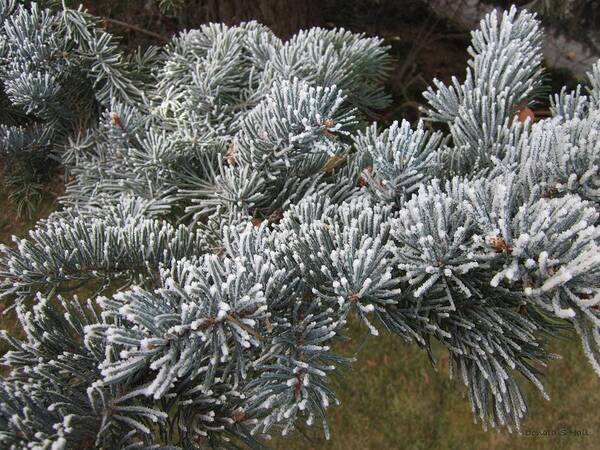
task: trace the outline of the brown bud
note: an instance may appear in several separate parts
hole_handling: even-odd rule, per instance
[[[518,111],[517,118],[518,122],[524,123],[529,119],[532,123],[535,119],[535,115],[533,111],[528,107],[524,107]]]
[[[117,127],[122,129],[123,128],[123,124],[121,118],[117,113],[113,112],[111,112],[110,115],[111,121],[114,126],[118,126]]]
[[[331,131],[331,128],[335,125],[335,121],[329,118],[324,120],[323,124],[325,128],[323,131],[324,134],[331,137],[335,136],[334,132]]]
[[[231,143],[226,154],[226,159],[228,163],[228,164],[232,166],[237,164],[237,162],[236,155],[237,155],[235,143]]]
[[[500,252],[504,252],[508,254],[511,254],[513,249],[512,248],[504,239],[498,236],[497,237],[493,237],[489,239],[489,243],[490,245],[495,251]]]
[[[547,198],[551,199],[557,197],[559,193],[557,189],[554,187],[552,187],[546,191],[542,196],[543,198]]]
[[[372,166],[368,166],[359,177],[358,180],[358,184],[360,187],[364,187],[368,185],[367,178],[366,174],[371,175],[373,171],[373,167]]]
[[[234,409],[231,414],[231,418],[235,423],[243,421],[246,417],[246,414],[244,409],[240,407],[237,407],[239,408]]]

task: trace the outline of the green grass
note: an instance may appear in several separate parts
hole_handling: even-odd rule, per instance
[[[357,363],[340,378],[333,382],[341,402],[340,407],[330,407],[331,440],[327,441],[318,433],[310,429],[297,432],[292,439],[277,438],[270,444],[279,449],[349,450],[370,449],[504,449],[508,450],[557,449],[596,449],[600,423],[596,410],[600,402],[600,380],[587,362],[576,338],[552,343],[551,350],[562,355],[563,359],[554,362],[547,370],[546,385],[552,400],[546,402],[533,386],[524,384],[530,409],[529,417],[523,425],[523,435],[493,431],[485,432],[480,424],[474,424],[468,400],[461,382],[449,379],[443,349],[435,348],[438,364],[437,371],[431,366],[425,352],[387,333],[377,337],[370,337],[357,355]],[[350,355],[362,342],[366,333],[354,325],[350,331],[351,341],[342,345],[338,350]],[[562,436],[532,436],[533,432],[559,433],[565,429],[569,434]],[[587,432],[588,436],[575,436],[576,431]]]

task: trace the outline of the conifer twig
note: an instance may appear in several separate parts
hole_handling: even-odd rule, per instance
[[[147,35],[161,40],[165,42],[169,41],[169,38],[160,34],[154,32],[143,28],[137,25],[121,21],[120,20],[106,17],[102,18],[106,22],[110,23]]]

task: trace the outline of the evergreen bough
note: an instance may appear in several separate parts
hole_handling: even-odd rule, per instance
[[[3,125],[3,140],[20,152],[44,136],[44,147],[58,152],[74,180],[69,184],[60,209],[38,223],[28,236],[0,249],[0,295],[13,303],[24,332],[23,339],[3,333],[11,348],[2,358],[9,371],[0,383],[0,442],[3,448],[76,449],[92,448],[169,449],[261,447],[270,433],[290,433],[300,421],[321,426],[328,437],[327,408],[337,401],[329,375],[353,360],[334,351],[349,319],[357,318],[375,335],[387,331],[430,352],[434,340],[447,347],[451,372],[465,383],[475,418],[485,425],[518,430],[527,410],[518,373],[544,392],[540,369],[557,356],[546,351],[547,338],[570,326],[579,334],[588,359],[600,375],[600,254],[599,249],[600,159],[600,63],[591,70],[589,91],[563,92],[552,99],[552,117],[533,122],[530,106],[542,89],[542,33],[535,15],[515,10],[487,15],[473,39],[465,82],[438,83],[426,93],[428,119],[413,128],[404,120],[385,129],[369,124],[390,101],[381,87],[390,66],[383,41],[342,30],[311,29],[284,43],[263,26],[252,22],[235,27],[213,24],[179,34],[164,48],[149,50],[144,57],[128,59],[89,15],[47,2],[49,7],[0,0],[2,87],[12,106],[3,109],[3,117],[17,111],[27,114],[22,124]],[[90,93],[87,127],[73,127],[83,93]],[[69,96],[73,80],[87,84],[80,97]],[[430,122],[440,122],[442,131],[430,132]]]

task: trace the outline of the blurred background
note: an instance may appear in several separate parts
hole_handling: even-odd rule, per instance
[[[571,88],[584,80],[585,73],[600,55],[600,0],[590,0],[368,0],[83,0],[83,7],[103,19],[106,29],[122,38],[122,44],[131,48],[163,44],[180,30],[193,28],[210,21],[232,24],[254,19],[267,25],[280,37],[287,38],[300,29],[318,26],[330,28],[339,27],[385,38],[394,59],[394,67],[387,87],[394,99],[392,107],[381,114],[382,126],[403,118],[415,123],[419,120],[422,93],[435,77],[447,82],[451,76],[464,77],[470,33],[484,14],[495,7],[507,7],[513,3],[539,12],[547,31],[546,56],[549,90],[554,94],[564,85]],[[600,400],[600,381],[589,366],[574,335],[552,342],[548,346],[564,357],[546,370],[547,387],[552,399],[547,403],[534,388],[527,390],[531,413],[524,426],[522,435],[483,430],[480,424],[475,424],[461,383],[448,377],[447,358],[439,347],[435,356],[435,364],[420,350],[384,333],[378,337],[369,337],[366,330],[355,324],[349,331],[349,340],[338,349],[347,355],[356,355],[357,362],[334,381],[342,406],[330,408],[332,438],[329,442],[310,428],[298,430],[293,438],[276,439],[270,444],[277,449],[585,449],[599,448],[600,420],[597,411]],[[45,181],[44,198],[36,212],[29,218],[20,217],[11,203],[10,187],[0,181],[0,242],[9,244],[11,235],[24,236],[37,219],[46,216],[56,205],[64,180],[53,178]],[[66,5],[78,7],[80,0],[68,0]],[[543,116],[545,104],[536,113]]]

